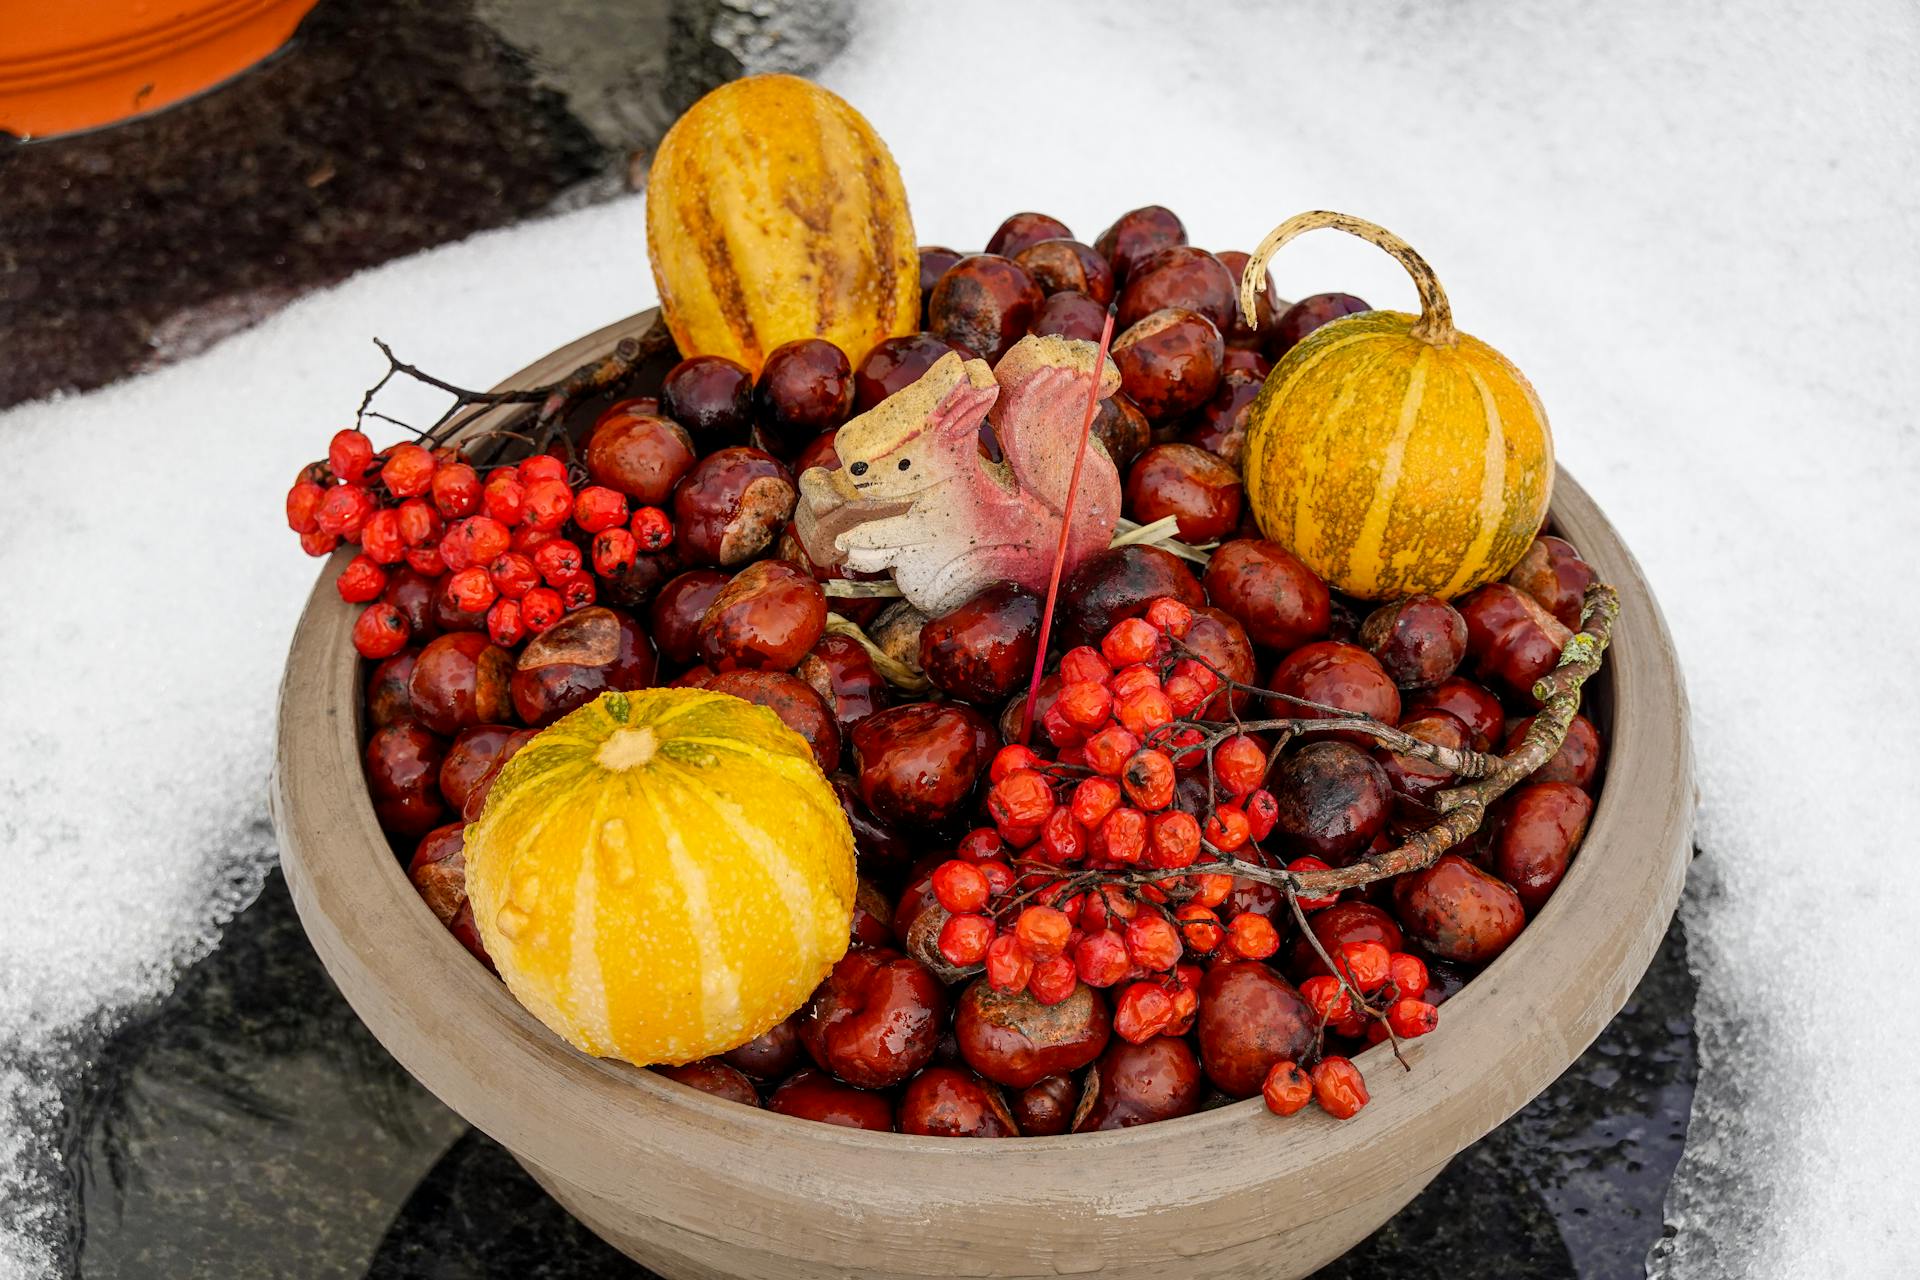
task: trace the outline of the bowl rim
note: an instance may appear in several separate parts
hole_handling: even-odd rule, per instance
[[[647,1168],[665,1160],[680,1176],[701,1169],[717,1189],[744,1179],[817,1206],[828,1183],[879,1194],[845,1221],[856,1225],[876,1212],[913,1215],[931,1232],[971,1204],[1024,1202],[1048,1213],[1152,1214],[1173,1202],[1229,1205],[1210,1248],[1245,1242],[1378,1191],[1382,1168],[1430,1174],[1533,1098],[1579,1056],[1623,1005],[1651,961],[1677,904],[1690,852],[1694,793],[1685,690],[1665,623],[1635,560],[1584,490],[1560,469],[1551,510],[1556,524],[1620,591],[1621,603],[1600,694],[1612,704],[1608,769],[1581,852],[1549,903],[1502,955],[1450,1000],[1439,1031],[1405,1046],[1412,1071],[1397,1071],[1384,1044],[1362,1053],[1372,1101],[1355,1119],[1339,1122],[1313,1109],[1284,1121],[1266,1116],[1258,1097],[1167,1122],[1108,1132],[974,1142],[837,1128],[722,1101],[643,1069],[578,1053],[541,1024],[448,933],[419,897],[377,823],[361,773],[360,662],[349,641],[356,610],[331,588],[345,550],[323,566],[293,636],[280,696],[271,804],[284,872],[305,930],[333,980],[377,1038],[430,1091],[525,1162],[711,1238],[741,1232],[825,1259],[850,1257],[847,1240],[772,1219],[730,1220],[723,1206],[690,1207],[692,1187]],[[505,380],[503,387],[550,379],[650,325],[650,310],[586,335]],[[1107,1156],[1089,1179],[1088,1153]]]

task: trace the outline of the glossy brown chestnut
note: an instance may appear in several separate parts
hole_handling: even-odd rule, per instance
[[[1183,440],[1188,444],[1205,450],[1237,468],[1241,462],[1249,421],[1249,409],[1262,387],[1262,375],[1227,366],[1219,386],[1212,398],[1187,420],[1183,427]]]
[[[803,1070],[782,1083],[767,1100],[767,1109],[788,1116],[846,1127],[886,1132],[893,1130],[893,1104],[886,1095],[852,1088],[819,1071]]]
[[[1187,244],[1187,232],[1179,218],[1166,208],[1159,206],[1147,206],[1124,213],[1095,240],[1094,247],[1111,265],[1117,281],[1124,282],[1135,264],[1162,248]]]
[[[703,687],[715,692],[728,694],[773,711],[778,718],[808,742],[823,772],[830,773],[838,766],[842,752],[842,740],[833,716],[818,693],[803,680],[784,672],[741,669],[715,674],[705,680]]]
[[[1363,620],[1358,642],[1372,654],[1397,686],[1404,690],[1419,690],[1434,687],[1454,674],[1466,652],[1467,630],[1463,617],[1445,601],[1430,595],[1418,595],[1380,606]]]
[[[1435,794],[1456,784],[1456,777],[1447,770],[1417,758],[1390,752],[1381,747],[1376,752],[1394,795],[1415,813],[1430,813],[1430,801]],[[1404,715],[1398,727],[1404,732],[1427,743],[1456,750],[1471,750],[1471,733],[1459,719],[1448,712],[1432,709]]]
[[[1385,910],[1369,902],[1344,900],[1309,915],[1312,932],[1330,955],[1342,945],[1359,942],[1378,942],[1392,951],[1404,950],[1405,938],[1399,924]],[[1298,937],[1292,949],[1289,972],[1296,981],[1305,981],[1308,977],[1329,974],[1329,969],[1305,937]]]
[[[805,1011],[798,1011],[759,1036],[721,1055],[719,1060],[739,1071],[749,1079],[760,1084],[769,1084],[785,1078],[801,1063],[803,1052],[798,1028]]]
[[[1487,751],[1500,741],[1504,723],[1504,711],[1497,697],[1485,688],[1463,677],[1455,676],[1429,689],[1414,694],[1406,704],[1403,714],[1412,715],[1432,710],[1447,711],[1468,727],[1474,750]]]
[[[1272,364],[1258,351],[1228,345],[1223,360],[1223,381],[1229,374],[1244,373],[1252,375],[1256,381],[1263,382],[1272,370]]]
[[[1093,432],[1115,464],[1117,470],[1124,474],[1132,461],[1152,443],[1152,428],[1138,408],[1122,391],[1100,401],[1093,425]]]
[[[375,730],[369,740],[366,755],[366,775],[375,810],[383,826],[397,835],[419,837],[444,821],[445,812],[438,786],[438,773],[444,757],[445,743],[416,720],[401,720]]]
[[[855,371],[855,413],[863,413],[894,393],[918,380],[935,362],[956,348],[933,332],[919,332],[885,339],[874,345],[862,358]]]
[[[1043,302],[1043,294],[1024,269],[1007,257],[985,252],[964,258],[939,279],[928,304],[929,330],[949,342],[961,344],[994,364],[1026,333]]]
[[[443,797],[455,812],[461,812],[474,786],[498,765],[507,744],[520,730],[504,725],[481,725],[462,730],[447,750],[438,775],[438,784]]]
[[[1106,309],[1085,295],[1075,292],[1058,292],[1049,296],[1036,313],[1030,330],[1033,334],[1091,341],[1097,341],[1103,331]]]
[[[1264,291],[1255,292],[1256,325],[1248,326],[1238,304],[1241,283],[1250,255],[1240,251],[1219,251],[1215,255],[1232,277],[1235,300],[1230,325],[1223,327],[1223,335],[1230,349],[1240,349],[1253,353],[1265,364],[1265,359],[1257,354],[1269,345],[1276,317],[1274,308],[1275,286],[1271,271],[1267,273]]]
[[[377,664],[367,676],[365,694],[368,722],[376,728],[413,716],[408,684],[418,651],[409,648]]]
[[[964,813],[993,750],[993,736],[987,721],[973,709],[952,703],[916,703],[884,710],[856,724],[851,734],[861,799],[883,821],[911,826],[933,826]]]
[[[804,446],[792,463],[792,473],[797,476],[814,467],[835,471],[842,465],[835,449],[838,428],[818,434]]]
[[[1490,962],[1516,938],[1526,922],[1521,897],[1507,884],[1456,853],[1445,853],[1429,868],[1399,877],[1393,885],[1394,911],[1407,934],[1442,958],[1475,965]]]
[[[908,956],[887,949],[857,949],[844,956],[813,995],[800,1026],[801,1041],[814,1061],[841,1081],[859,1088],[887,1088],[905,1080],[930,1062],[948,1010],[943,986],[925,966]]]
[[[1291,984],[1260,962],[1243,962],[1214,965],[1202,981],[1196,1030],[1205,1074],[1217,1087],[1238,1098],[1258,1094],[1272,1065],[1286,1059],[1301,1060],[1313,1045],[1317,1021],[1311,1009]]]
[[[1063,582],[1059,606],[1063,637],[1070,645],[1097,644],[1115,622],[1142,614],[1151,601],[1162,596],[1173,597],[1193,608],[1207,603],[1199,582],[1179,558],[1159,547],[1131,545],[1099,551],[1076,566]]]
[[[408,865],[409,878],[427,906],[455,938],[473,955],[491,969],[492,965],[478,931],[466,890],[464,852],[464,823],[453,823],[430,830],[421,840]]]
[[[1535,682],[1554,668],[1572,632],[1528,594],[1503,582],[1484,585],[1461,599],[1458,608],[1467,626],[1467,652],[1480,679],[1512,697],[1519,706],[1540,705],[1532,690]]]
[[[1372,310],[1367,303],[1355,296],[1341,293],[1325,293],[1308,296],[1293,304],[1275,319],[1268,354],[1276,363],[1295,345],[1313,331],[1346,315]]]
[[[709,1058],[678,1066],[656,1066],[653,1070],[669,1079],[727,1101],[758,1108],[761,1104],[759,1096],[753,1085],[742,1072],[716,1058]]]
[[[1063,222],[1048,215],[1028,211],[1013,214],[1004,220],[987,241],[985,253],[1012,258],[1029,246],[1049,239],[1071,239],[1073,233]]]
[[[1289,854],[1310,855],[1339,866],[1362,852],[1384,828],[1391,813],[1392,794],[1385,771],[1366,751],[1345,741],[1313,741],[1284,757],[1268,784],[1278,803],[1279,817],[1276,830],[1285,837]]]
[[[636,505],[665,506],[680,478],[695,464],[698,454],[685,428],[663,416],[625,412],[614,409],[598,418],[585,450],[586,467],[593,482],[625,493]]]
[[[1062,292],[1071,292],[1085,296],[1103,309],[1114,298],[1115,284],[1111,266],[1099,253],[1083,243],[1067,238],[1054,238],[1032,243],[1012,256],[1029,274],[1044,293],[1050,296]]]
[[[1571,544],[1557,537],[1545,535],[1536,538],[1504,581],[1531,596],[1570,630],[1580,627],[1585,593],[1596,579],[1595,571]]]
[[[948,695],[982,706],[997,706],[1031,679],[1038,642],[1041,602],[1035,593],[1010,581],[992,584],[949,612],[926,622],[919,633],[919,663],[927,678]]]
[[[891,687],[878,671],[866,649],[849,636],[829,634],[823,636],[801,660],[794,673],[818,693],[844,736],[853,726],[892,703]]]
[[[864,875],[857,879],[855,899],[849,933],[851,946],[890,948],[896,940],[892,927],[892,905],[878,887]]]
[[[702,459],[687,473],[672,497],[678,544],[689,563],[718,564],[726,568],[752,559],[772,544],[794,511],[798,495],[792,474],[775,458],[761,450],[740,446],[720,449]]]
[[[923,1136],[962,1138],[999,1138],[1019,1136],[1017,1124],[998,1088],[966,1069],[936,1065],[919,1074],[904,1090],[898,1109],[899,1132]]]
[[[1123,389],[1152,423],[1168,421],[1200,408],[1216,393],[1222,374],[1224,344],[1218,329],[1204,315],[1186,308],[1170,307],[1152,312],[1125,330],[1112,344],[1112,357],[1122,379]]]
[[[433,593],[430,601],[434,629],[441,632],[471,632],[486,633],[486,610],[469,611],[462,608],[445,588],[444,579],[440,588]]]
[[[1566,873],[1571,860],[1585,834],[1594,804],[1586,792],[1568,782],[1536,782],[1516,790],[1503,803],[1499,830],[1493,845],[1492,871],[1513,888],[1530,916],[1538,912]]]
[[[746,368],[733,361],[717,355],[697,355],[681,361],[664,378],[660,398],[663,415],[682,425],[704,448],[745,442],[752,423],[753,378]]]
[[[1241,624],[1225,611],[1209,606],[1193,608],[1192,624],[1182,643],[1185,649],[1210,666],[1216,674],[1243,685],[1252,685],[1257,674],[1253,646]],[[1206,719],[1225,719],[1230,713],[1246,711],[1253,700],[1248,691],[1222,689],[1204,704],[1200,713]]]
[[[820,432],[838,427],[851,415],[854,393],[852,369],[847,356],[834,343],[814,337],[785,343],[769,354],[754,387],[754,405],[759,427],[774,446],[777,455],[790,458]]]
[[[1240,522],[1242,487],[1239,471],[1216,455],[1191,444],[1173,443],[1152,446],[1137,458],[1128,471],[1124,497],[1130,517],[1143,525],[1172,515],[1176,520],[1179,539],[1194,545],[1215,542],[1230,534]]]
[[[661,657],[675,666],[684,666],[698,661],[698,627],[708,608],[730,580],[730,575],[718,569],[703,568],[685,571],[666,582],[653,597],[648,613],[649,633]]]
[[[1399,691],[1377,661],[1360,647],[1337,641],[1317,641],[1295,650],[1276,667],[1265,687],[1276,692],[1356,714],[1369,715],[1390,725],[1397,725],[1401,710]],[[1268,708],[1275,717],[1324,718],[1332,714],[1278,699],[1269,699]],[[1370,746],[1372,739],[1358,733],[1341,735],[1343,739]]]
[[[1071,1128],[1081,1089],[1071,1075],[1062,1074],[1046,1077],[1016,1092],[1011,1100],[1011,1108],[1021,1133],[1026,1136],[1052,1136],[1065,1133]]]
[[[1210,602],[1240,620],[1254,644],[1286,653],[1327,634],[1330,620],[1329,595],[1325,583],[1281,545],[1269,541],[1243,538],[1225,542],[1214,552],[1202,582]]]
[[[387,567],[388,579],[380,598],[397,609],[408,624],[410,641],[421,645],[438,634],[441,629],[435,619],[435,601],[442,593],[444,580],[425,576],[408,565],[402,564]]]
[[[1598,772],[1602,758],[1602,748],[1597,730],[1584,715],[1576,713],[1571,720],[1561,746],[1549,760],[1530,776],[1532,783],[1564,782],[1589,790]],[[1517,750],[1535,718],[1529,717],[1515,724],[1502,746],[1502,753],[1509,755]]]
[[[408,689],[415,716],[430,731],[449,737],[464,728],[506,720],[513,714],[508,689],[514,666],[512,654],[491,642],[485,633],[462,631],[436,637],[420,652],[409,678]]]
[[[1134,264],[1119,295],[1118,327],[1126,329],[1153,312],[1170,307],[1186,308],[1205,316],[1223,336],[1229,331],[1238,308],[1238,282],[1214,254],[1187,244],[1164,247]]]
[[[1024,991],[1005,993],[994,990],[983,977],[969,985],[957,1004],[954,1027],[960,1052],[970,1066],[988,1079],[1011,1088],[1024,1089],[1046,1077],[1073,1071],[1093,1061],[1105,1047],[1110,1036],[1110,1016],[1105,998],[1082,983],[1065,1001],[1045,1006]]]
[[[756,560],[739,571],[711,602],[696,630],[701,660],[717,672],[744,669],[789,671],[797,664],[823,635],[828,609],[823,589],[810,575],[779,559]]]
[[[1137,1045],[1116,1036],[1088,1072],[1085,1089],[1090,1101],[1074,1126],[1075,1132],[1092,1132],[1136,1126],[1191,1114],[1199,1108],[1203,1082],[1200,1063],[1184,1037],[1159,1035]]]
[[[920,284],[920,324],[925,326],[927,309],[933,289],[942,275],[966,255],[945,246],[919,246],[918,257]]]
[[[501,745],[487,768],[475,778],[469,786],[459,812],[463,821],[470,823],[477,821],[482,814],[488,793],[504,765],[537,734],[538,729],[522,728],[514,731]]]
[[[651,641],[628,615],[599,605],[569,614],[525,645],[511,679],[513,706],[523,723],[541,728],[608,691],[633,691],[651,686],[656,672],[656,659]]]

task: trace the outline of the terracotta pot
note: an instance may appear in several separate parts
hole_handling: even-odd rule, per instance
[[[1373,1101],[1356,1119],[1339,1123],[1313,1109],[1284,1121],[1267,1114],[1258,1099],[1151,1126],[1098,1134],[972,1142],[856,1132],[732,1105],[628,1065],[581,1056],[545,1029],[437,922],[409,884],[376,823],[360,770],[360,665],[348,641],[355,608],[340,602],[326,568],[295,634],[281,698],[273,805],[286,877],[312,944],[356,1012],[397,1059],[442,1100],[504,1145],[559,1201],[609,1242],[668,1277],[1042,1277],[1069,1271],[1121,1276],[1302,1277],[1363,1239],[1415,1195],[1458,1152],[1518,1110],[1567,1068],[1622,1006],[1654,955],[1677,901],[1687,865],[1694,798],[1684,689],[1662,618],[1632,557],[1583,490],[1561,473],[1554,522],[1619,589],[1623,607],[1606,668],[1588,708],[1610,743],[1608,775],[1580,856],[1546,908],[1505,954],[1448,1003],[1439,1032],[1410,1044],[1411,1073],[1395,1069],[1384,1045],[1362,1055]],[[511,386],[548,381],[649,323],[651,313],[590,335],[509,380]]]
[[[0,129],[24,137],[44,137],[95,127],[153,111],[213,87],[259,61],[283,45],[317,0],[178,0],[158,5],[149,0],[21,0],[0,24]]]

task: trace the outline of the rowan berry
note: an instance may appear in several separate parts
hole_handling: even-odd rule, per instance
[[[299,540],[302,550],[310,556],[323,557],[332,553],[339,544],[339,536],[316,530],[299,534]]]
[[[1102,855],[1113,863],[1124,865],[1136,865],[1146,852],[1148,837],[1148,819],[1141,810],[1124,806],[1115,809],[1102,823],[1097,833],[1096,844]]]
[[[1311,1074],[1316,1098],[1324,1111],[1338,1119],[1349,1119],[1365,1106],[1369,1099],[1360,1070],[1347,1058],[1330,1055],[1323,1058],[1313,1069]]]
[[[1109,683],[1116,699],[1132,696],[1138,689],[1157,689],[1161,687],[1161,681],[1156,671],[1145,665],[1134,665],[1118,671]]]
[[[1053,906],[1033,905],[1023,909],[1015,920],[1014,934],[1025,951],[1037,960],[1051,959],[1063,953],[1073,927],[1066,914]]]
[[[577,526],[585,532],[594,533],[624,525],[628,518],[628,504],[626,495],[605,486],[591,485],[581,489],[574,501],[573,518]]]
[[[496,589],[501,596],[514,600],[522,598],[532,589],[540,584],[540,574],[532,559],[518,552],[509,551],[496,558],[489,567],[489,572]]]
[[[367,519],[375,509],[374,500],[366,489],[357,484],[349,483],[336,486],[326,492],[315,512],[315,524],[320,531],[337,535],[351,541],[357,539]]]
[[[1278,950],[1280,943],[1279,934],[1268,917],[1257,912],[1243,911],[1232,918],[1228,925],[1228,945],[1237,955],[1250,960],[1267,959]]]
[[[1112,1025],[1114,1033],[1131,1043],[1140,1044],[1165,1031],[1174,1021],[1175,1013],[1172,997],[1157,981],[1136,981],[1124,988],[1116,1001]]]
[[[1198,858],[1201,841],[1201,828],[1194,816],[1179,809],[1157,814],[1152,820],[1148,864],[1156,869],[1176,869],[1192,865]]]
[[[1185,675],[1173,674],[1165,682],[1163,688],[1167,704],[1173,716],[1178,717],[1192,716],[1206,701],[1207,693],[1193,680]]]
[[[1087,835],[1085,829],[1078,823],[1069,807],[1062,806],[1054,809],[1043,822],[1039,842],[1039,847],[1045,860],[1056,865],[1066,865],[1080,861],[1087,851]]]
[[[1104,685],[1111,679],[1114,672],[1099,650],[1085,645],[1072,648],[1064,654],[1059,664],[1058,673],[1063,686],[1083,681],[1089,681]]]
[[[1257,788],[1243,798],[1241,807],[1248,817],[1250,838],[1256,841],[1265,839],[1277,824],[1279,813],[1277,799],[1266,788]]]
[[[1181,934],[1174,924],[1157,911],[1145,911],[1126,926],[1124,937],[1129,957],[1143,969],[1153,972],[1167,971],[1177,963],[1182,953]]]
[[[482,504],[483,488],[476,470],[469,464],[457,461],[441,467],[433,474],[430,487],[434,506],[445,517],[451,519],[463,518],[479,511]]]
[[[638,542],[630,531],[622,527],[604,529],[594,535],[591,553],[593,571],[601,577],[615,577],[635,563],[638,553]]]
[[[1105,928],[1088,933],[1074,950],[1074,961],[1078,975],[1088,986],[1103,989],[1118,983],[1131,971],[1132,964],[1122,935],[1113,929]]]
[[[1009,891],[1013,886],[1015,878],[1011,868],[1006,862],[995,859],[988,859],[975,864],[987,880],[991,897],[998,897]]]
[[[1331,869],[1328,863],[1318,858],[1310,856],[1302,856],[1291,861],[1288,865],[1288,870],[1296,874],[1314,871],[1325,871]],[[1298,899],[1302,911],[1316,911],[1332,905],[1338,901],[1338,893],[1330,895],[1309,897],[1301,894]]]
[[[1389,976],[1390,952],[1384,944],[1376,941],[1359,941],[1341,944],[1332,952],[1336,965],[1348,980],[1363,993],[1371,993],[1384,985]]]
[[[933,892],[940,905],[953,914],[979,912],[988,902],[989,888],[985,877],[973,863],[951,858],[935,868],[930,878]]]
[[[488,610],[498,597],[498,592],[488,570],[476,564],[455,572],[449,577],[444,589],[448,599],[458,610],[470,614]]]
[[[1434,1005],[1418,998],[1399,998],[1389,1005],[1386,1016],[1388,1024],[1396,1036],[1403,1038],[1413,1038],[1427,1034],[1437,1027],[1438,1011]]]
[[[1225,938],[1225,932],[1216,913],[1207,907],[1190,901],[1178,908],[1175,914],[1186,949],[1194,955],[1205,955],[1215,950]]]
[[[942,925],[936,944],[942,956],[953,965],[965,967],[982,962],[995,938],[996,932],[993,922],[986,916],[977,914],[957,914],[949,917]]]
[[[1393,985],[1397,996],[1404,998],[1423,999],[1431,977],[1426,965],[1419,957],[1403,952],[1391,953],[1389,961],[1389,980]]]
[[[342,600],[352,603],[365,603],[378,598],[387,585],[387,574],[372,558],[364,554],[354,556],[336,578],[336,588]]]
[[[1045,763],[1037,753],[1024,745],[1010,744],[1000,748],[990,762],[988,773],[990,783],[997,783],[1014,770],[1034,770]]]
[[[1150,662],[1155,657],[1160,640],[1160,633],[1153,625],[1140,618],[1128,618],[1114,625],[1101,641],[1101,652],[1107,662],[1116,669]]]
[[[1001,933],[992,940],[985,957],[986,976],[990,985],[997,990],[1004,992],[1015,992],[1025,988],[1032,975],[1034,960],[1012,933]]]
[[[1167,691],[1156,687],[1142,687],[1113,699],[1112,714],[1128,730],[1144,738],[1152,731],[1172,721],[1175,716],[1175,709]]]
[[[1145,620],[1159,630],[1176,639],[1184,638],[1192,624],[1192,612],[1189,606],[1172,597],[1159,597],[1149,603],[1144,614]]]
[[[420,547],[438,543],[445,531],[445,523],[435,506],[421,499],[413,498],[403,502],[396,508],[400,535],[405,545],[410,548]]]
[[[1077,785],[1070,798],[1069,806],[1074,820],[1089,831],[1099,827],[1118,805],[1122,797],[1120,787],[1108,777],[1100,776],[1085,779]]]
[[[344,429],[335,433],[330,442],[328,452],[328,465],[334,477],[346,485],[359,485],[363,480],[367,469],[374,459],[374,451],[368,436],[355,429]]]
[[[1187,880],[1194,890],[1187,902],[1204,907],[1215,908],[1224,903],[1234,890],[1234,877],[1219,872],[1189,876]]]
[[[1222,804],[1209,816],[1205,825],[1205,835],[1208,842],[1223,852],[1235,852],[1247,844],[1250,837],[1250,826],[1246,814],[1237,806],[1230,804]]]
[[[1288,1116],[1302,1110],[1312,1099],[1315,1093],[1311,1076],[1291,1059],[1275,1063],[1269,1071],[1262,1088],[1262,1096],[1268,1108],[1277,1115]]]
[[[352,632],[352,639],[356,650],[364,657],[377,660],[389,657],[403,649],[409,637],[409,628],[405,618],[395,606],[385,602],[377,602],[369,605],[356,620]]]
[[[447,572],[447,567],[436,544],[417,547],[409,547],[405,557],[409,566],[422,575],[431,578],[439,577]]]
[[[391,494],[402,498],[422,495],[428,491],[434,479],[437,463],[432,453],[419,445],[409,442],[393,446],[379,470],[379,478]]]
[[[318,508],[328,491],[316,482],[303,480],[293,485],[287,493],[285,507],[287,523],[290,529],[297,533],[311,533],[318,529],[316,516]]]
[[[471,516],[456,522],[449,527],[439,544],[441,558],[449,569],[455,572],[473,566],[485,568],[510,548],[510,535],[505,526],[488,516]]]
[[[1049,1006],[1058,1004],[1071,997],[1079,983],[1075,960],[1063,954],[1036,962],[1026,990],[1041,1004]]]
[[[404,559],[407,547],[401,532],[401,518],[398,508],[382,508],[371,513],[361,531],[361,546],[366,555],[381,565],[397,564]]]
[[[1070,723],[1083,732],[1090,733],[1107,724],[1113,703],[1112,694],[1105,684],[1092,680],[1076,680],[1062,686],[1053,706]]]
[[[524,523],[539,530],[552,532],[559,530],[574,512],[574,493],[563,480],[543,479],[526,485]]]
[[[1298,989],[1301,996],[1320,1019],[1329,1024],[1336,1024],[1354,1015],[1354,1009],[1350,994],[1334,976],[1323,974],[1303,979]]]
[[[564,602],[558,592],[543,586],[528,590],[521,598],[520,605],[522,619],[528,631],[534,634],[540,634],[559,621],[566,611]]]
[[[597,598],[597,586],[592,576],[585,573],[563,581],[555,586],[562,599],[565,610],[570,613],[593,605]]]
[[[1128,761],[1122,774],[1122,784],[1132,802],[1144,810],[1155,811],[1164,809],[1172,802],[1176,780],[1174,768],[1169,758],[1159,750],[1145,749],[1135,753]]]
[[[556,538],[542,544],[533,554],[532,559],[547,584],[556,588],[580,575],[585,564],[579,545],[562,538]]]
[[[567,479],[567,468],[561,460],[549,454],[537,454],[522,460],[517,467],[517,473],[521,483],[528,486],[547,481],[565,483]]]
[[[1242,797],[1261,786],[1267,771],[1267,755],[1257,740],[1245,734],[1236,734],[1225,739],[1214,749],[1213,758],[1214,775],[1236,799]]]
[[[632,516],[631,529],[641,550],[649,552],[662,551],[674,541],[675,530],[670,516],[662,508],[648,506],[639,508]]]
[[[1067,718],[1057,703],[1046,708],[1040,719],[1041,726],[1048,738],[1061,752],[1082,745],[1087,732]]]
[[[1037,836],[1040,826],[1056,806],[1051,787],[1044,775],[1032,769],[1019,769],[1008,774],[989,788],[987,806],[989,814],[1004,836],[1010,830],[1032,830]]]
[[[510,527],[521,525],[526,511],[526,487],[512,470],[498,470],[491,474],[484,485],[482,501],[487,514],[492,518]]]
[[[981,827],[972,830],[962,837],[956,848],[955,857],[971,863],[999,857],[1004,852],[1005,846],[997,831],[990,827]]]

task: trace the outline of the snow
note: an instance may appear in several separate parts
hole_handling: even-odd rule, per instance
[[[1122,209],[1156,200],[1177,209],[1199,245],[1246,249],[1288,213],[1323,206],[1370,216],[1419,245],[1447,284],[1458,321],[1527,371],[1554,419],[1561,456],[1623,530],[1657,589],[1689,673],[1702,795],[1698,859],[1683,908],[1700,983],[1701,1086],[1655,1275],[1704,1277],[1897,1274],[1908,1264],[1898,1236],[1920,1189],[1906,1142],[1920,1127],[1920,1096],[1878,1048],[1900,1033],[1868,1001],[1900,992],[1895,948],[1920,910],[1912,864],[1920,818],[1914,747],[1894,728],[1920,719],[1920,690],[1902,644],[1920,625],[1906,573],[1920,537],[1919,377],[1903,323],[1917,314],[1920,15],[1884,0],[1832,17],[1787,6],[1552,5],[1481,2],[1443,6],[967,5],[916,21],[912,6],[865,5],[844,56],[821,77],[867,113],[902,164],[921,241],[969,248],[1016,207],[1054,212],[1089,240]],[[253,893],[273,856],[263,791],[278,667],[312,573],[281,524],[280,495],[381,369],[369,336],[453,379],[484,384],[584,331],[650,304],[639,199],[632,199],[454,245],[365,274],[181,365],[85,396],[26,406],[0,417],[13,477],[0,512],[0,648],[10,659],[0,710],[0,858],[12,899],[0,937],[0,1074],[0,1276],[43,1274],[55,1258],[57,1088],[86,1032],[159,995]],[[1283,295],[1338,288],[1406,308],[1413,291],[1385,256],[1324,231],[1284,249],[1275,270]]]

